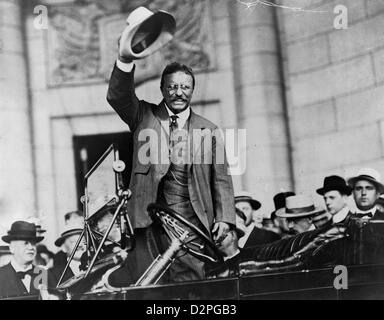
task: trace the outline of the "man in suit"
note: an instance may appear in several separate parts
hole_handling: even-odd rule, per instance
[[[355,177],[348,178],[348,184],[353,188],[353,195],[357,209],[356,213],[351,216],[354,223],[350,231],[352,240],[353,250],[348,250],[353,253],[352,262],[357,264],[364,263],[380,263],[384,261],[384,246],[382,245],[384,240],[384,213],[380,212],[376,205],[378,199],[384,192],[384,186],[381,181],[380,173],[371,168],[361,168]]]
[[[384,193],[384,186],[381,182],[381,176],[379,172],[374,169],[370,168],[363,168],[359,170],[356,176],[352,177],[348,180],[348,184],[352,187],[353,191],[353,195],[357,208],[356,217],[358,217],[368,221],[372,219],[377,220],[384,220],[384,214],[377,210],[376,205],[376,201],[379,199],[380,195]]]
[[[348,197],[351,195],[352,191],[351,187],[347,185],[345,180],[342,177],[335,175],[325,177],[323,183],[323,187],[316,190],[316,192],[322,196],[324,200],[326,207],[328,211],[332,216],[332,223],[342,223],[352,214],[348,206]]]
[[[60,261],[56,261],[53,268],[50,271],[50,280],[53,280],[50,284],[50,288],[55,288],[63,272],[69,258],[75,246],[77,241],[83,230],[82,225],[73,225],[71,226],[67,226],[58,239],[54,243],[57,247],[62,248],[66,256],[65,260]],[[62,283],[72,277],[81,273],[80,267],[81,261],[80,262],[81,257],[85,250],[84,242],[82,241],[79,245],[69,266],[62,280]]]
[[[292,235],[300,234],[308,231],[312,231],[316,229],[313,223],[314,217],[317,215],[323,214],[325,212],[324,208],[316,207],[315,206],[311,197],[307,195],[296,195],[294,196],[290,196],[286,198],[286,205],[285,210],[280,212],[276,212],[276,215],[283,218],[286,218],[289,230]]]
[[[6,235],[1,238],[4,242],[9,243],[9,248],[12,255],[10,263],[0,268],[0,299],[22,297],[28,297],[37,299],[39,294],[39,289],[38,285],[39,281],[35,281],[38,276],[41,275],[42,270],[39,270],[33,266],[33,262],[36,255],[36,244],[44,238],[37,235],[37,230],[34,224],[24,221],[15,221]]]
[[[0,246],[0,267],[1,267],[9,263],[12,256],[9,250],[9,246]]]
[[[193,112],[190,104],[195,86],[195,78],[191,69],[185,65],[174,63],[167,65],[162,74],[160,88],[164,99],[157,105],[138,99],[135,93],[134,73],[135,67],[132,57],[119,55],[110,79],[107,100],[133,133],[133,164],[130,185],[132,196],[128,204],[128,209],[136,236],[136,250],[130,254],[136,256],[137,268],[137,276],[140,276],[163,248],[157,248],[157,244],[165,241],[158,241],[159,231],[154,228],[146,209],[150,203],[157,202],[168,206],[201,229],[216,241],[221,241],[235,224],[235,214],[232,179],[228,170],[228,166],[224,151],[224,142],[215,135],[218,129],[216,125]],[[174,281],[196,280],[204,278],[203,263],[187,253],[175,261],[170,269],[170,278]],[[195,135],[203,134],[203,139],[196,144]],[[203,159],[194,156],[203,150]],[[183,161],[179,161],[180,149]],[[221,157],[216,157],[222,150]],[[190,160],[186,162],[184,156]],[[150,153],[149,159],[145,157]]]
[[[379,212],[380,211],[382,213],[384,213],[384,199],[381,195],[377,200],[376,202],[376,206]]]
[[[271,213],[271,219],[275,226],[279,231],[279,234],[282,239],[292,236],[289,232],[288,224],[287,223],[286,218],[279,217],[276,213],[278,212],[282,212],[285,210],[286,202],[286,198],[290,196],[294,196],[296,194],[293,192],[289,191],[287,192],[283,192],[276,194],[273,198],[275,209],[276,210]]]
[[[260,213],[259,215],[254,214],[261,206],[260,202],[253,198],[251,194],[245,191],[241,191],[235,195],[235,203],[236,209],[242,211],[246,220],[240,221],[238,219],[238,223],[243,223],[244,227],[245,235],[239,239],[239,246],[242,248],[254,246],[273,242],[279,240],[280,236],[276,233],[272,231],[263,229],[262,226],[263,217]]]
[[[222,241],[218,243],[218,250],[222,253],[224,262],[220,262],[213,264],[207,265],[207,277],[210,278],[223,277],[238,276],[238,268],[239,262],[242,256],[242,248],[239,247],[239,239],[244,236],[243,225],[239,224],[236,228],[229,231],[226,236]],[[236,209],[237,216],[242,217],[239,219],[243,219],[243,213],[238,209]]]

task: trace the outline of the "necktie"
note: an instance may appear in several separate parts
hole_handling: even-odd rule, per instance
[[[171,149],[173,148],[176,143],[176,141],[174,141],[173,133],[178,127],[177,119],[180,118],[176,115],[172,115],[171,117],[170,115],[170,127],[169,138],[170,152],[171,154]]]
[[[31,269],[26,271],[21,271],[17,272],[17,277],[18,275],[19,279],[23,280],[24,279],[26,275],[30,275],[32,278],[33,274],[33,270]]]
[[[170,117],[170,133],[176,129],[177,129],[178,125],[177,120],[179,117],[177,115],[173,115],[171,116]]]
[[[354,215],[358,218],[362,218],[367,217],[372,218],[373,216],[373,214],[371,213],[357,213]]]

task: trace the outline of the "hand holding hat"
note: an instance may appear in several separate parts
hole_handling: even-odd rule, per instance
[[[145,58],[161,48],[171,40],[176,30],[176,21],[172,15],[164,11],[153,12],[144,7],[139,7],[131,12],[127,19],[127,26],[124,30],[119,40],[119,59],[123,62],[132,62],[133,60]]]

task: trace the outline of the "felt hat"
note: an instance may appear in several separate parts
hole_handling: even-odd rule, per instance
[[[328,192],[331,191],[335,190],[340,192],[341,193],[349,196],[352,192],[352,188],[351,187],[347,185],[346,181],[341,177],[336,175],[332,175],[332,176],[325,177],[323,183],[323,187],[316,190],[317,194],[323,195]]]
[[[285,208],[286,202],[286,198],[290,196],[294,196],[295,194],[296,193],[292,192],[288,191],[290,192],[283,192],[276,194],[273,198],[274,203],[275,207],[275,212],[274,210],[271,214],[271,218],[272,217],[275,215],[276,211],[280,209]]]
[[[176,22],[174,17],[170,14],[164,11],[153,12],[145,7],[141,6],[130,13],[126,21],[127,25],[121,36],[119,48],[119,52],[120,56],[130,59],[141,59],[149,55],[158,50],[171,40],[176,30]]]
[[[16,221],[11,225],[11,229],[9,230],[7,235],[3,236],[2,239],[4,242],[9,243],[14,240],[28,240],[36,242],[36,243],[41,241],[45,238],[37,235],[37,229],[35,225],[35,224],[24,221]]]

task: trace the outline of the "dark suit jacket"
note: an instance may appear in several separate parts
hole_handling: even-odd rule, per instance
[[[374,215],[372,219],[373,220],[384,220],[384,212],[380,212],[379,210],[376,210]]]
[[[274,242],[280,240],[281,238],[278,234],[273,232],[274,231],[265,230],[260,228],[254,227],[249,236],[245,244],[244,243],[244,248],[252,247],[255,246]]]
[[[107,99],[110,104],[134,134],[133,141],[134,145],[132,173],[129,187],[133,195],[128,203],[128,208],[134,229],[148,227],[152,222],[146,211],[148,205],[156,201],[159,183],[168,171],[170,165],[159,159],[169,159],[168,138],[159,148],[158,164],[153,161],[147,164],[139,163],[138,152],[143,145],[148,143],[144,141],[139,141],[139,133],[146,129],[152,129],[160,138],[162,133],[161,120],[168,120],[169,117],[163,100],[158,106],[139,99],[135,96],[134,77],[134,70],[128,74],[115,67],[110,78]],[[235,212],[232,179],[228,172],[228,165],[225,155],[223,163],[216,163],[216,149],[225,147],[220,140],[213,137],[211,146],[211,164],[190,163],[188,167],[188,186],[190,198],[193,208],[199,219],[209,233],[214,222],[220,221],[235,225]],[[212,132],[218,127],[212,123],[191,111],[189,122],[189,134],[191,138],[193,130],[207,129]],[[194,152],[191,147],[190,153]]]
[[[38,298],[39,293],[38,289],[35,288],[33,284],[35,277],[36,276],[32,276],[31,283],[31,288],[29,293],[21,280],[17,275],[16,272],[10,263],[0,268],[0,299],[20,297],[33,297]]]

